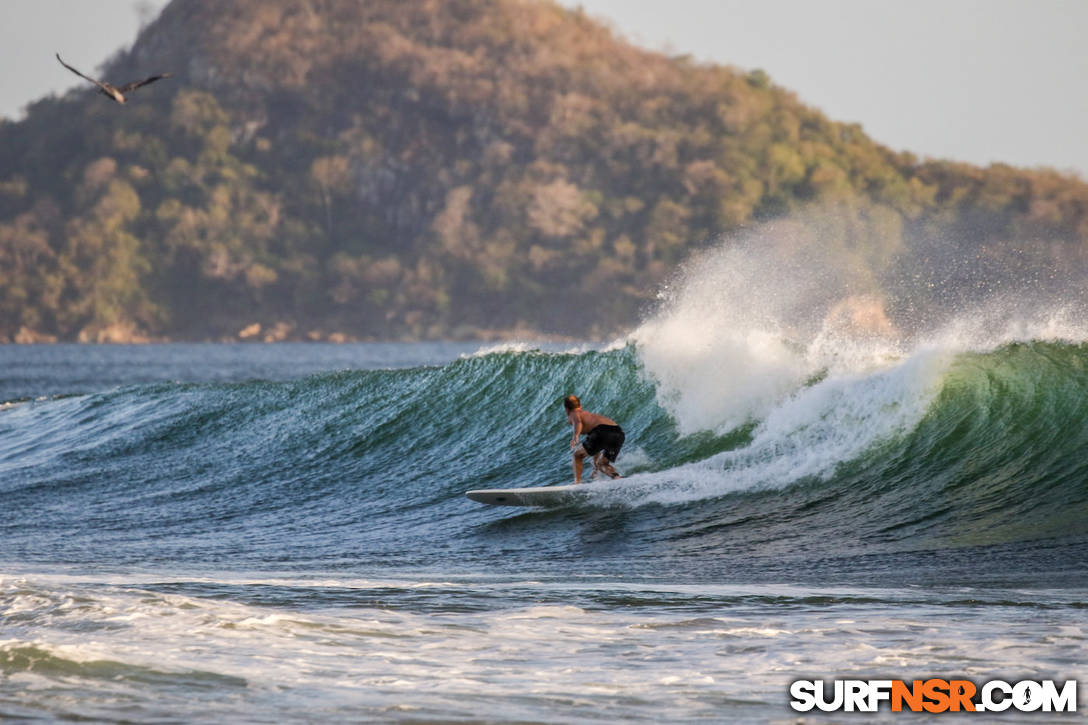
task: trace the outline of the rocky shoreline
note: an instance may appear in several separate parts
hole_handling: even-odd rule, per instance
[[[255,322],[242,328],[234,335],[198,337],[177,337],[148,335],[134,328],[118,325],[96,329],[84,329],[73,339],[65,339],[24,326],[11,335],[0,334],[0,344],[36,345],[41,344],[114,344],[122,345],[145,344],[190,343],[254,344],[259,343],[329,343],[338,344],[355,343],[449,341],[468,342],[477,341],[482,343],[515,340],[526,340],[561,343],[582,341],[582,338],[543,332],[529,328],[497,329],[483,329],[466,326],[461,326],[444,334],[391,338],[380,338],[343,332],[317,329],[304,330],[286,322],[279,322],[266,325]]]

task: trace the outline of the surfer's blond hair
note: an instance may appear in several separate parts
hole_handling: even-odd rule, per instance
[[[564,406],[567,411],[571,411],[581,407],[581,403],[578,397],[572,394],[565,397],[563,401]]]

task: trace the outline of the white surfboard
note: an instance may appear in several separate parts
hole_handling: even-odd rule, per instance
[[[584,500],[591,494],[594,487],[590,484],[572,484],[568,485],[503,489],[484,489],[467,491],[465,495],[471,500],[486,504],[504,506],[529,506],[556,507]]]

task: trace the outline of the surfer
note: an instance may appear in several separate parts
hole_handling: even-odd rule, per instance
[[[601,415],[584,410],[581,406],[579,398],[574,395],[568,395],[562,400],[569,420],[573,427],[573,436],[570,446],[573,451],[573,468],[576,485],[581,483],[584,458],[589,455],[593,460],[594,470],[593,476],[602,471],[611,478],[615,479],[621,476],[612,465],[616,459],[625,440],[625,434],[615,421]],[[586,434],[584,441],[580,441],[581,434]]]

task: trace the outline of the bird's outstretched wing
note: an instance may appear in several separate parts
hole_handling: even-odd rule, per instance
[[[104,83],[98,80],[85,75],[73,67],[64,62],[59,55],[59,53],[55,53],[56,57],[61,64],[61,65],[82,78],[95,84],[101,88],[105,88],[106,87]]]
[[[118,88],[122,93],[127,93],[140,87],[154,82],[161,79],[172,77],[173,73],[164,73],[152,76],[143,80],[130,82],[123,85]]]

